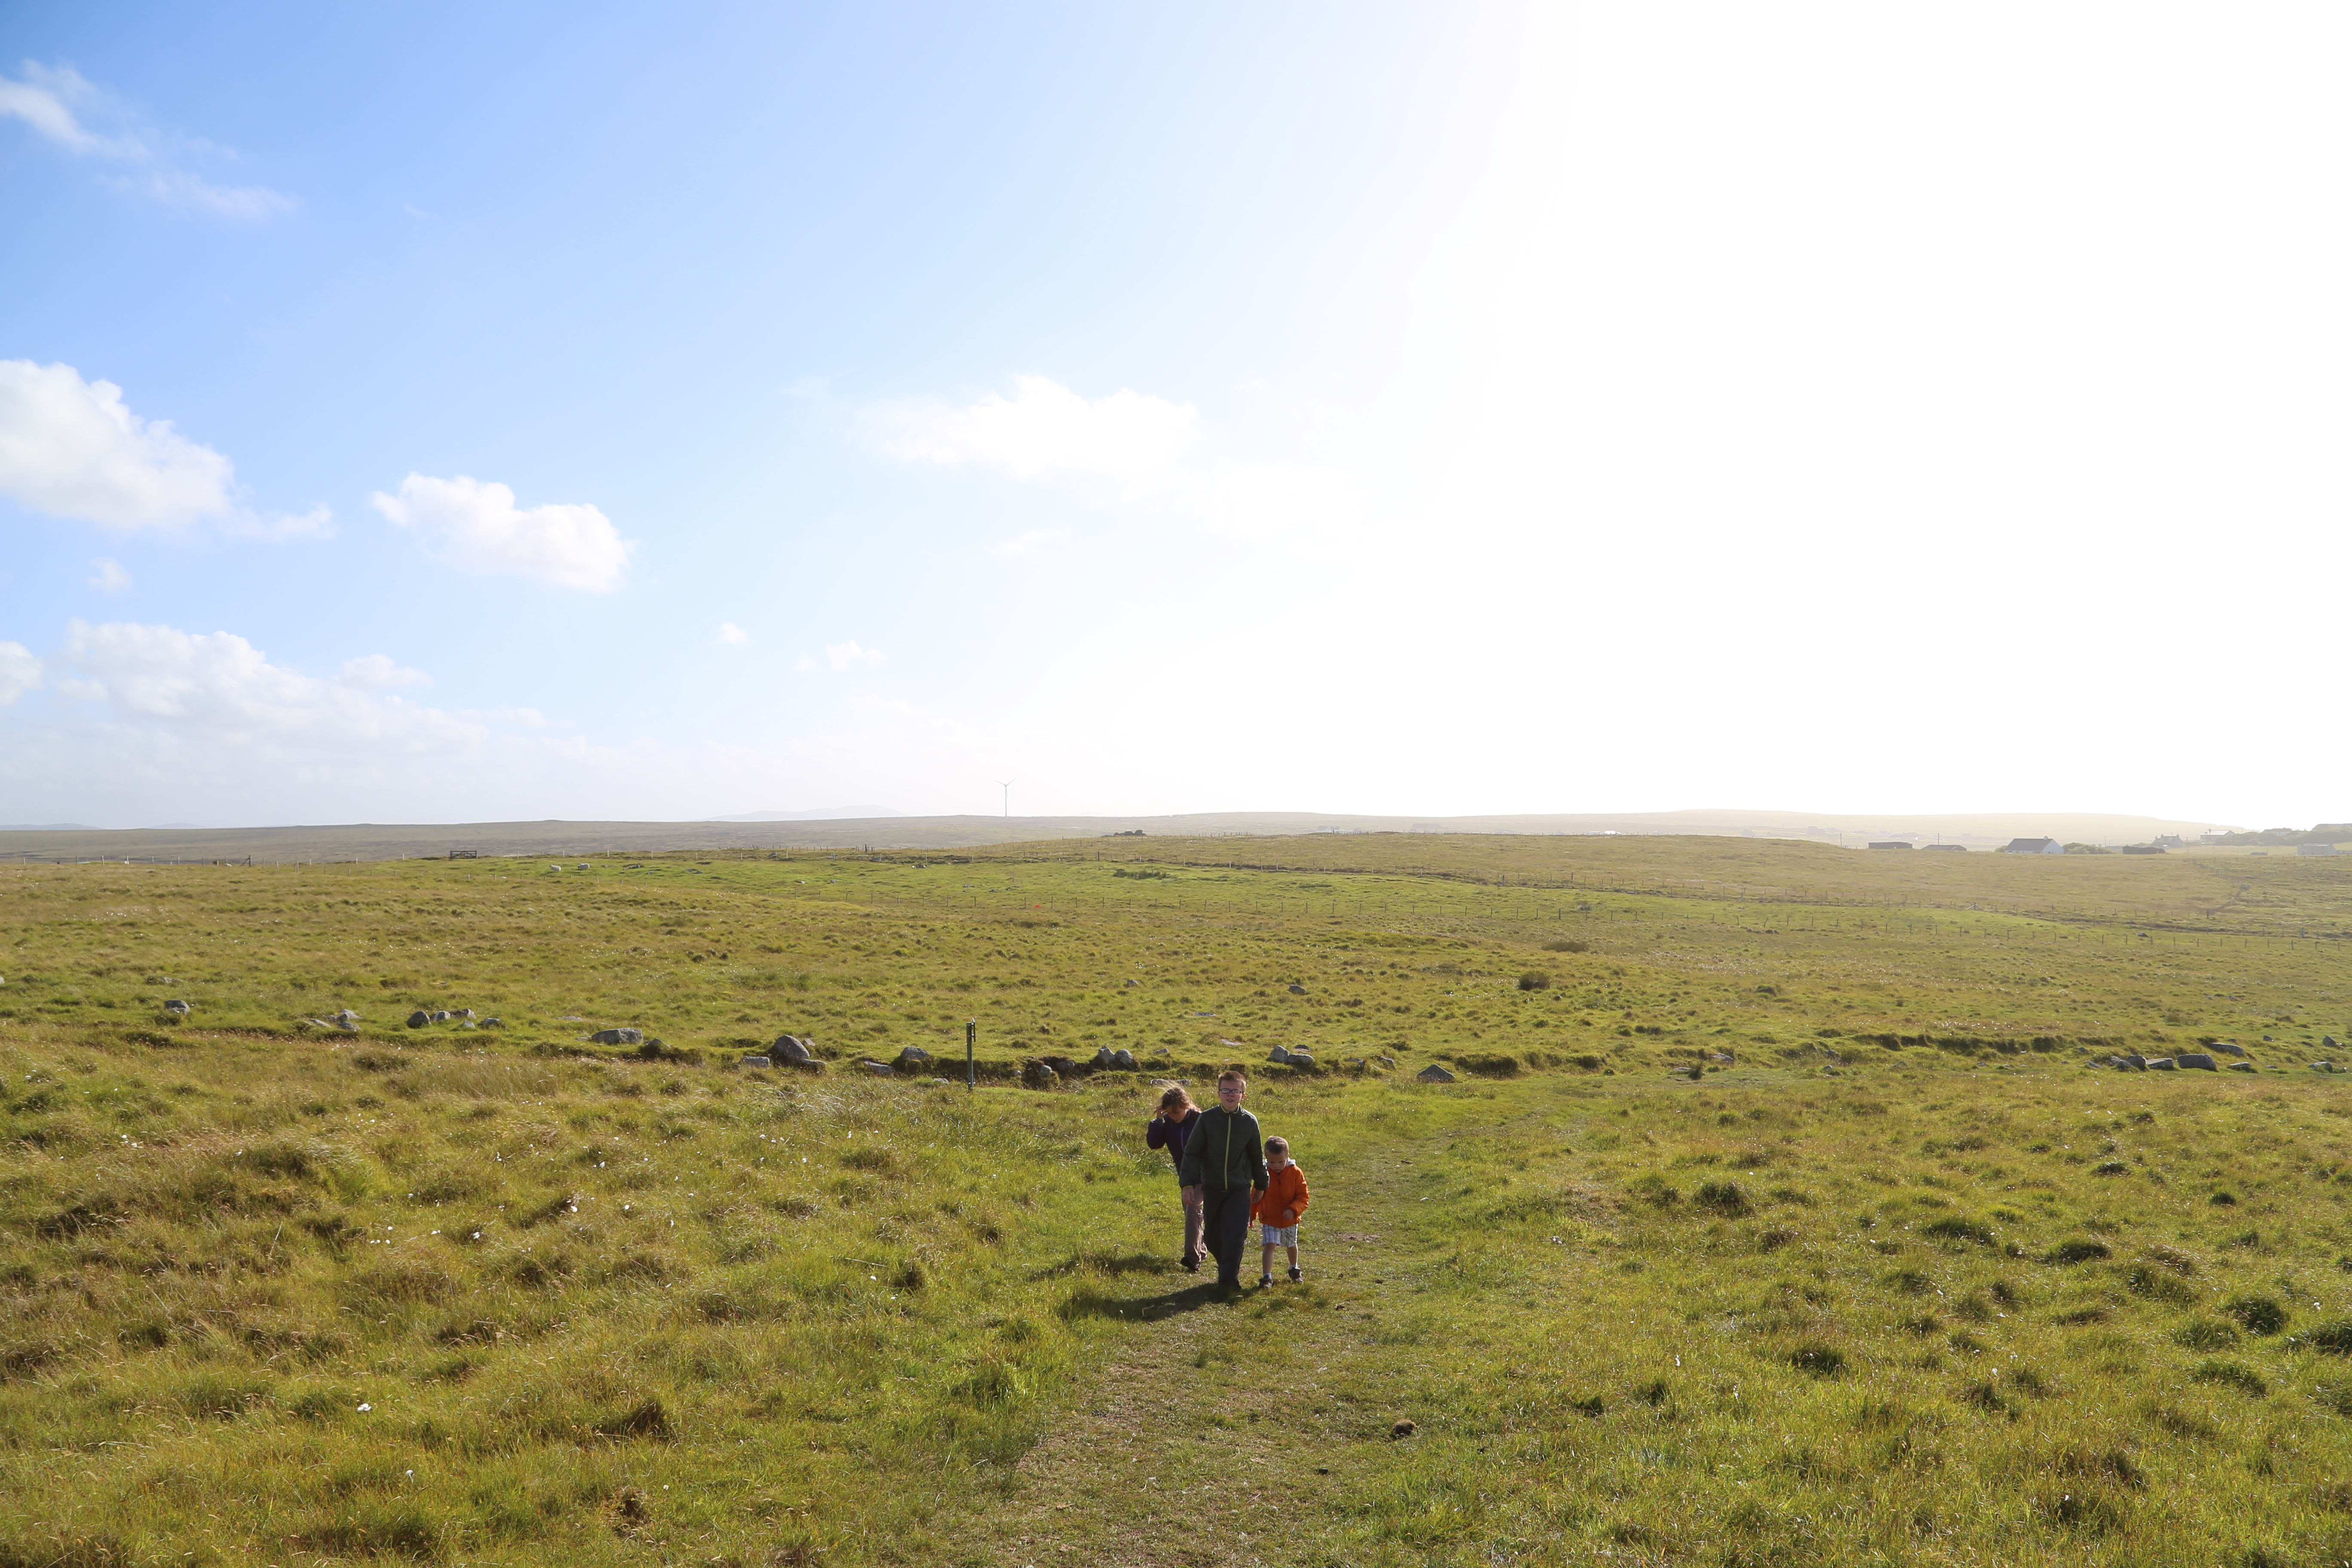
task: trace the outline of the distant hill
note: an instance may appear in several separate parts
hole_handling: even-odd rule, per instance
[[[1276,812],[1206,813],[1160,816],[950,816],[783,817],[676,822],[529,822],[436,825],[352,825],[252,828],[101,830],[72,827],[0,829],[0,859],[70,860],[79,858],[181,859],[359,860],[440,856],[459,848],[487,855],[571,857],[697,849],[935,848],[1128,834],[1192,837],[1329,833],[1677,834],[1806,840],[1852,847],[1902,838],[1993,850],[2014,837],[2051,837],[2068,843],[2142,844],[2163,833],[2192,837],[2215,825],[2192,821],[2082,813],[1855,816],[1795,813],[1697,810],[1610,816],[1541,815],[1427,817]]]
[[[895,818],[903,815],[886,808],[865,806],[814,808],[792,811],[763,811],[712,817],[710,821],[732,823],[752,823],[848,819],[868,820]]]

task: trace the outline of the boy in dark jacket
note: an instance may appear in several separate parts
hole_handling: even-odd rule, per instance
[[[1244,1074],[1230,1068],[1217,1080],[1219,1104],[1203,1112],[1190,1131],[1179,1166],[1179,1184],[1201,1187],[1207,1247],[1218,1262],[1220,1288],[1239,1290],[1240,1270],[1255,1193],[1265,1188],[1267,1178],[1259,1124],[1241,1105],[1247,1089]]]
[[[1166,1148],[1180,1172],[1187,1138],[1202,1115],[1181,1085],[1171,1085],[1162,1094],[1158,1113],[1147,1125],[1147,1145],[1152,1149]],[[1203,1220],[1202,1192],[1198,1185],[1181,1185],[1180,1173],[1180,1196],[1183,1207],[1185,1233],[1183,1251],[1180,1260],[1186,1272],[1197,1272],[1200,1260],[1206,1254],[1202,1244]]]

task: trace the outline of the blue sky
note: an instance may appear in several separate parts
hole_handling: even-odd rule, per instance
[[[2261,823],[2349,818],[2336,702],[2346,403],[2345,23],[2315,5],[2236,18],[2158,7],[12,7],[0,28],[0,821],[106,824],[650,816],[860,805],[910,811],[1026,810],[2111,809]]]

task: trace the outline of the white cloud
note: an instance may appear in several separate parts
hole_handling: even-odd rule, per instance
[[[107,593],[119,592],[130,586],[132,581],[126,570],[111,559],[100,558],[91,562],[95,573],[88,581],[88,585]]]
[[[837,644],[829,644],[824,647],[822,657],[804,654],[795,662],[794,669],[804,673],[824,670],[845,672],[860,665],[881,661],[885,657],[880,651],[865,648],[854,640]]]
[[[386,689],[430,683],[431,677],[422,671],[399,666],[388,655],[373,654],[352,658],[342,666],[339,678],[343,684],[366,690]]]
[[[902,461],[949,467],[970,465],[996,468],[1022,479],[1068,477],[1107,480],[1124,487],[1149,486],[1181,463],[1200,443],[1200,421],[1195,408],[1126,389],[1091,401],[1044,375],[1013,377],[1013,395],[991,394],[962,408],[926,400],[883,405],[868,414],[878,445],[885,453]]]
[[[297,205],[292,199],[265,187],[223,185],[207,179],[187,165],[193,161],[226,156],[224,150],[202,140],[168,136],[140,126],[122,106],[69,68],[47,68],[28,59],[21,65],[22,79],[0,76],[0,119],[16,118],[49,142],[74,155],[100,159],[122,170],[112,182],[170,204],[198,207],[224,216],[256,219],[289,210]],[[115,121],[121,126],[112,135],[95,131],[83,121],[84,112]]]
[[[723,646],[731,647],[748,646],[751,639],[749,634],[733,623],[724,622],[719,625],[716,635],[718,642]]]
[[[22,645],[13,642],[0,642],[0,708],[7,707],[40,683],[45,663]]]
[[[612,522],[593,504],[548,504],[526,510],[517,507],[514,491],[505,484],[481,482],[464,476],[446,480],[412,473],[404,480],[396,496],[373,493],[370,504],[396,525],[417,530],[441,561],[470,572],[510,574],[589,592],[610,592],[622,586],[634,544],[621,539]]]
[[[1347,471],[1303,463],[1241,460],[1222,451],[1194,406],[1127,390],[1091,401],[1044,375],[1015,376],[1012,396],[992,394],[962,407],[916,400],[880,405],[866,413],[879,449],[900,461],[931,466],[992,468],[1024,481],[1109,482],[1116,500],[1161,514],[1186,517],[1223,531],[1256,538],[1282,534],[1325,537],[1360,530],[1366,511],[1361,485]],[[1036,529],[993,547],[998,554],[1033,554],[1058,533]]]
[[[41,366],[26,360],[0,360],[0,491],[50,515],[81,519],[114,528],[169,527],[233,512],[231,464],[226,456],[180,437],[167,420],[145,421],[124,406],[121,387],[105,380],[85,382],[73,367],[60,363]]]

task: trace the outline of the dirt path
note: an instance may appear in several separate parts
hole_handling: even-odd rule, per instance
[[[1119,1568],[1216,1568],[1331,1561],[1328,1542],[1340,1479],[1386,1457],[1393,1415],[1381,1402],[1378,1373],[1362,1363],[1391,1294],[1402,1289],[1382,1237],[1395,1235],[1411,1178],[1411,1150],[1402,1148],[1330,1163],[1301,1240],[1305,1283],[1249,1290],[1229,1304],[1181,1272],[1127,1277],[1110,1285],[1126,1320],[1113,1359],[1087,1376],[1085,1395],[1022,1462],[1018,1492],[988,1520],[980,1560],[1021,1568],[1079,1563]],[[1244,1279],[1256,1277],[1253,1231]]]

